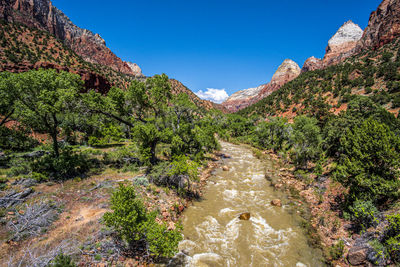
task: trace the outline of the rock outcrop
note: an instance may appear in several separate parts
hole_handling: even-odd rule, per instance
[[[300,67],[293,61],[287,58],[279,67],[268,84],[265,84],[258,87],[244,90],[237,92],[231,96],[224,102],[221,104],[230,112],[235,112],[251,105],[266,97],[281,87],[288,82],[296,78],[301,72]]]
[[[357,25],[351,21],[347,21],[343,26],[342,25],[333,37],[329,40],[325,56],[323,60],[324,67],[342,62],[345,59],[354,54],[354,50],[358,42],[361,38],[363,34],[363,30]]]
[[[21,23],[30,27],[37,28],[48,32],[64,42],[69,47],[86,61],[108,66],[117,71],[127,74],[135,75],[129,65],[114,54],[106,45],[105,41],[99,34],[95,34],[88,30],[80,28],[71,22],[69,18],[62,12],[55,7],[50,0],[0,0],[0,19],[10,22],[16,22]]]
[[[288,59],[286,59],[279,67],[273,76],[270,82],[271,83],[266,84],[259,93],[253,100],[254,103],[266,97],[283,86],[285,84],[290,81],[291,81],[299,76],[301,72],[301,70],[297,63],[292,60]]]
[[[361,39],[358,43],[356,48],[356,52],[360,52],[364,49],[372,48],[376,49],[390,42],[396,38],[400,36],[400,0],[383,0],[381,4],[378,6],[377,10],[371,13],[368,25]]]
[[[248,106],[249,106],[252,101],[264,87],[266,85],[262,85],[255,88],[251,88],[239,91],[230,96],[226,101],[221,104],[230,112],[235,112]]]
[[[313,71],[318,69],[322,69],[323,67],[323,61],[320,59],[313,56],[309,58],[305,61],[305,62],[302,68],[301,72]]]
[[[127,62],[128,65],[136,77],[137,76],[143,76],[141,68],[135,63],[129,62]]]

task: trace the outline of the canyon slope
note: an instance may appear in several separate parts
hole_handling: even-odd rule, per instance
[[[274,75],[269,83],[253,88],[247,89],[237,92],[228,98],[222,105],[224,107],[230,112],[235,112],[244,108],[245,108],[269,95],[273,92],[277,90],[282,86],[295,78],[300,74],[301,70],[297,63],[290,59],[286,59],[278,68]]]
[[[62,12],[54,6],[50,0],[0,0],[0,18],[7,22],[20,23],[29,27],[46,31],[62,41],[77,54],[83,58],[87,62],[99,64],[110,67],[116,71],[126,74],[142,76],[141,71],[135,66],[123,61],[108,48],[105,41],[99,34],[95,34],[88,30],[79,27],[72,23],[70,19]]]

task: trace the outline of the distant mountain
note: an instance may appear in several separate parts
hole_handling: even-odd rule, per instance
[[[273,116],[277,115],[292,118],[299,114],[309,114],[321,118],[332,113],[338,113],[347,108],[347,103],[357,95],[367,96],[377,103],[382,105],[389,111],[398,116],[400,109],[400,0],[384,0],[379,6],[377,10],[372,13],[367,27],[362,34],[358,26],[351,22],[345,23],[329,42],[326,55],[322,60],[313,57],[307,60],[302,69],[302,74],[273,93],[255,104],[239,112],[243,114],[259,114],[263,116]]]
[[[93,89],[102,93],[107,93],[111,86],[115,86],[126,89],[133,80],[146,80],[141,69],[136,63],[124,62],[107,48],[105,41],[98,35],[74,25],[66,15],[52,5],[51,0],[0,0],[0,71],[21,72],[41,68],[62,70],[79,74],[85,82],[86,89]],[[172,88],[174,93],[186,93],[195,104],[206,109],[215,108],[225,110],[222,106],[200,99],[190,90],[177,80],[171,79]]]
[[[237,92],[228,98],[222,105],[230,112],[235,112],[244,108],[245,108],[269,95],[273,92],[280,88],[281,86],[297,77],[300,73],[300,67],[293,61],[287,58],[278,68],[274,75],[269,83],[253,88],[248,89]]]

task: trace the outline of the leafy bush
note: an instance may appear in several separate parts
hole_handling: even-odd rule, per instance
[[[26,159],[20,158],[15,158],[11,160],[9,164],[11,168],[10,169],[7,173],[8,178],[9,177],[13,177],[21,175],[27,175],[31,173],[32,172],[31,161]]]
[[[346,135],[341,138],[341,145],[343,148],[343,154],[335,174],[338,180],[350,188],[348,198],[351,203],[357,199],[364,200],[371,200],[376,203],[382,203],[388,200],[393,200],[398,197],[400,182],[398,178],[400,163],[400,138],[393,133],[387,126],[372,119],[368,119],[362,123],[362,125],[346,132]]]
[[[353,205],[349,207],[350,214],[350,218],[356,225],[358,229],[366,230],[367,229],[372,226],[375,226],[379,224],[379,220],[378,217],[379,213],[377,209],[373,204],[372,201],[368,201],[356,200],[353,204]]]
[[[183,239],[179,230],[167,230],[166,224],[159,225],[156,221],[156,213],[147,211],[141,199],[137,198],[134,187],[121,185],[112,195],[111,200],[111,208],[114,212],[107,212],[104,216],[104,220],[107,226],[113,227],[119,236],[132,248],[134,244],[140,243],[144,246],[147,247],[152,256],[159,257],[172,257],[178,250],[178,243]]]
[[[137,150],[135,147],[131,146],[126,146],[128,147],[120,147],[108,152],[103,153],[104,163],[112,166],[117,168],[121,168],[126,167],[130,165],[140,166],[142,164],[141,163],[137,157]]]
[[[48,266],[51,267],[75,267],[77,266],[69,255],[66,255],[62,253],[59,253],[55,258]]]
[[[292,140],[294,149],[294,152],[292,156],[295,162],[296,166],[301,167],[306,167],[309,160],[317,159],[321,151],[320,146],[322,141],[322,137],[320,133],[320,129],[317,124],[318,122],[315,118],[311,118],[304,116],[295,117],[295,121],[293,127],[293,136]]]
[[[385,245],[393,261],[400,263],[400,214],[395,214],[387,216],[388,225],[386,230],[385,231],[384,240],[385,238]]]
[[[21,129],[10,129],[6,127],[0,126],[0,149],[19,151],[23,151],[28,150],[38,145],[38,141],[28,136],[29,132],[25,130]]]
[[[77,176],[82,175],[89,171],[91,165],[91,161],[85,154],[81,154],[73,152],[71,148],[67,147],[60,151],[59,157],[55,157],[53,153],[47,154],[40,158],[33,161],[31,165],[31,169],[35,172],[40,173],[51,178],[55,180],[63,180],[76,177]]]

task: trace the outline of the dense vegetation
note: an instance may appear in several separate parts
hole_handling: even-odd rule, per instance
[[[8,168],[8,177],[25,177],[39,182],[54,181],[62,182],[75,177],[83,178],[102,169],[107,166],[124,170],[144,168],[148,178],[135,180],[134,185],[121,186],[111,196],[111,208],[114,213],[107,213],[104,217],[105,224],[115,230],[119,238],[126,242],[127,249],[133,249],[140,245],[144,246],[150,258],[171,257],[176,252],[178,243],[181,238],[179,225],[175,230],[169,230],[166,225],[156,223],[157,211],[146,210],[141,199],[136,196],[135,186],[148,185],[149,181],[169,188],[186,197],[197,197],[197,189],[193,187],[193,183],[198,180],[198,169],[204,162],[206,154],[218,148],[211,116],[191,102],[186,94],[173,95],[169,80],[166,75],[157,75],[144,81],[135,81],[125,90],[113,86],[106,96],[94,91],[82,93],[83,83],[78,75],[56,70],[38,70],[17,74],[1,73],[0,86],[1,97],[0,114],[6,114],[2,119],[0,127],[1,140],[0,147],[3,151],[0,163]],[[121,147],[99,155],[92,152],[88,145],[95,148],[119,145]],[[3,189],[7,189],[7,182],[1,184]],[[35,151],[27,154],[31,150]]]
[[[333,180],[340,183],[347,190],[343,193],[344,203],[339,203],[342,217],[351,220],[354,225],[353,232],[364,233],[368,228],[380,226],[386,229],[378,239],[371,241],[381,260],[391,258],[393,262],[398,262],[399,245],[398,232],[392,225],[398,223],[394,217],[384,215],[398,212],[398,202],[400,195],[399,165],[400,161],[400,121],[396,118],[398,105],[400,77],[398,70],[400,66],[399,42],[398,40],[376,51],[368,51],[349,59],[344,63],[324,69],[304,73],[261,101],[235,114],[229,115],[221,121],[221,136],[250,144],[261,149],[271,149],[295,165],[297,176],[306,183],[313,184],[321,177],[328,175]],[[331,251],[331,258],[337,258],[342,248],[339,243]]]
[[[380,225],[381,235],[371,241],[380,258],[400,263],[400,221],[398,210],[400,191],[399,169],[400,165],[400,123],[395,115],[400,105],[400,66],[399,41],[387,45],[378,51],[369,51],[349,59],[345,63],[320,70],[304,73],[266,98],[236,114],[226,115],[217,110],[206,111],[186,93],[188,89],[181,86],[179,95],[171,86],[171,82],[166,75],[159,75],[139,81],[100,66],[87,63],[47,33],[27,28],[21,25],[0,23],[1,62],[4,66],[26,62],[33,64],[42,60],[58,63],[65,67],[89,69],[108,77],[114,85],[106,95],[90,90],[84,93],[81,77],[67,72],[52,70],[29,71],[18,74],[6,72],[0,73],[0,166],[7,169],[7,178],[0,179],[0,190],[7,191],[8,179],[26,178],[41,183],[49,181],[62,183],[75,178],[84,178],[105,168],[113,168],[123,171],[143,169],[145,176],[128,185],[121,184],[111,195],[110,207],[112,211],[105,214],[103,223],[112,230],[128,250],[135,250],[138,246],[144,248],[150,260],[173,256],[181,239],[180,228],[172,229],[157,220],[159,212],[148,209],[136,191],[142,186],[149,187],[151,183],[173,190],[182,197],[198,197],[197,187],[199,168],[207,161],[207,154],[218,148],[217,134],[222,139],[246,143],[263,150],[271,150],[296,166],[296,177],[309,185],[326,176],[345,187],[339,207],[341,217],[354,223],[351,231],[360,234]],[[340,241],[330,249],[331,260],[340,259],[344,251],[344,243]],[[70,257],[60,254],[52,264],[56,266],[75,266]],[[0,209],[0,217],[4,217],[6,209]],[[50,41],[54,51],[48,52]],[[26,39],[34,45],[28,46]]]

